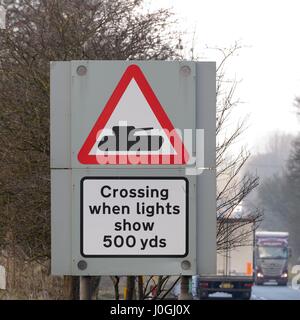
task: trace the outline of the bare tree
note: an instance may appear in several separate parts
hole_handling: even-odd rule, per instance
[[[294,137],[290,147],[286,153],[287,160],[282,163],[282,168],[275,173],[264,180],[258,189],[256,200],[265,211],[265,219],[262,225],[262,227],[268,230],[281,230],[289,232],[289,242],[293,251],[292,259],[294,263],[299,263],[300,249],[299,233],[300,231],[299,217],[300,195],[300,135]],[[297,106],[296,112],[298,116],[300,107],[300,99],[296,99],[295,105]],[[280,146],[281,153],[286,150],[286,146]],[[268,156],[274,158],[273,153]]]
[[[0,4],[6,8],[6,29],[0,29],[0,202],[0,249],[18,248],[25,260],[44,264],[48,273],[47,262],[50,258],[50,217],[49,124],[49,62],[57,60],[70,60],[93,59],[105,60],[118,59],[122,60],[135,59],[145,60],[152,59],[162,60],[179,58],[182,45],[178,35],[167,28],[174,22],[170,10],[161,10],[146,13],[141,10],[142,0],[51,0],[0,0]],[[247,176],[238,180],[238,173],[250,155],[243,151],[239,156],[229,159],[227,152],[230,147],[243,131],[243,122],[228,136],[221,135],[236,103],[232,102],[235,84],[226,96],[222,94],[222,86],[224,79],[223,67],[226,60],[233,54],[233,50],[224,53],[224,57],[218,69],[218,87],[217,136],[226,137],[217,145],[218,191],[217,197],[218,209],[218,216],[226,217],[257,184],[257,178]],[[158,287],[164,297],[164,289],[167,279],[161,277]],[[65,291],[74,293],[76,285],[70,281],[64,281],[72,287]],[[218,229],[218,239],[222,239],[222,228]],[[253,213],[254,220],[259,217],[258,213]]]
[[[300,116],[300,98],[298,95],[295,99],[295,103],[294,104],[296,109],[296,113],[299,118]]]
[[[217,205],[217,217],[218,221],[217,228],[217,250],[222,251],[228,249],[228,245],[232,248],[245,245],[249,235],[244,234],[244,224],[253,223],[257,226],[262,219],[262,211],[258,208],[247,208],[243,215],[248,218],[239,228],[240,232],[233,229],[231,233],[228,229],[226,219],[235,217],[233,215],[236,209],[253,189],[257,187],[260,179],[256,176],[249,174],[242,175],[242,169],[250,157],[250,153],[243,147],[237,155],[232,152],[232,147],[242,136],[246,128],[247,122],[247,118],[243,119],[236,124],[232,120],[235,108],[240,106],[241,102],[235,99],[235,91],[238,84],[237,80],[229,81],[226,79],[225,66],[228,60],[233,56],[242,48],[237,42],[235,45],[228,49],[217,49],[221,54],[221,60],[217,68],[217,114],[216,125],[217,145],[216,149],[217,187],[217,193],[216,197]],[[235,234],[234,239],[230,237],[230,234]]]
[[[177,34],[169,32],[167,28],[172,22],[171,13],[167,10],[160,10],[153,12],[143,12],[141,8],[142,0],[28,0],[1,0],[0,4],[7,8],[6,21],[6,29],[0,29],[0,202],[0,248],[16,247],[24,253],[23,257],[28,261],[36,261],[42,264],[50,258],[50,205],[49,134],[49,61],[61,60],[97,59],[102,60],[157,59],[162,60],[179,58],[177,47]],[[70,286],[65,292],[72,298],[76,285],[67,279],[64,284]]]

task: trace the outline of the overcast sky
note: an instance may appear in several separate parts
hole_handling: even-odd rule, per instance
[[[187,31],[187,37],[192,40],[192,35],[196,29],[195,50],[204,59],[212,60],[216,58],[212,50],[202,50],[206,47],[229,47],[237,41],[245,48],[240,50],[239,55],[231,59],[227,67],[228,77],[242,80],[237,89],[236,96],[243,102],[236,115],[237,119],[249,114],[249,128],[242,143],[247,144],[252,151],[262,150],[262,137],[267,137],[272,131],[279,131],[289,133],[296,133],[299,129],[299,123],[296,118],[293,103],[295,96],[300,94],[300,47],[299,30],[300,0],[204,0],[161,0],[151,2],[153,6],[164,7],[173,7],[173,10],[179,18],[181,30]]]

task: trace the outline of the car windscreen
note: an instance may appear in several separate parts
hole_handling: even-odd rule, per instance
[[[286,247],[272,246],[259,246],[258,248],[259,258],[266,259],[268,258],[273,259],[286,259],[288,256],[288,251]]]

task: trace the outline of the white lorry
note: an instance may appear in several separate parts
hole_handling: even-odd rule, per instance
[[[289,232],[279,232],[261,231],[257,231],[256,234],[255,261],[255,283],[258,285],[262,285],[266,282],[272,281],[276,281],[278,285],[286,286],[288,282],[288,261],[291,253],[288,240],[289,236]]]
[[[194,277],[194,283],[196,295],[201,299],[207,299],[209,295],[218,292],[230,293],[234,299],[251,299],[251,292],[254,280],[253,271],[255,232],[255,226],[253,220],[242,218],[219,219],[219,224],[222,223],[223,236],[225,247],[222,251],[217,253],[217,274],[212,276],[207,276],[203,275]],[[239,242],[242,246],[236,246]]]

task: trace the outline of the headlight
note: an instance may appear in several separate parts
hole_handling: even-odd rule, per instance
[[[261,278],[262,276],[263,278],[263,274],[260,272],[258,272],[257,275],[257,277]]]
[[[289,275],[285,272],[280,276],[283,278],[287,278],[288,276]]]

